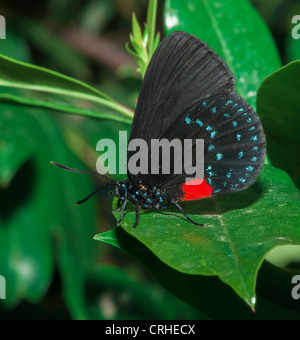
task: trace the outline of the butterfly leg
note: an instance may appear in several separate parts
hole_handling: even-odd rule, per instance
[[[205,227],[204,226],[206,225],[200,224],[199,224],[190,219],[186,213],[180,205],[179,205],[174,201],[170,202],[177,207],[188,221],[193,224],[197,226]]]
[[[139,222],[140,211],[139,202],[137,202],[136,207],[136,218],[135,223],[132,229],[135,230]]]
[[[117,226],[121,226],[120,225],[124,219],[124,214],[128,201],[128,199],[126,199],[122,207],[121,212],[120,220],[118,221]]]
[[[120,211],[121,209],[121,201],[119,198],[117,204],[117,209],[112,212],[114,214]]]

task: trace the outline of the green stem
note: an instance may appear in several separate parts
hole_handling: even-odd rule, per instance
[[[154,46],[155,36],[156,26],[157,12],[157,8],[158,4],[157,0],[150,0],[149,5],[147,18],[148,24],[148,44],[149,56],[149,60],[150,60],[154,52]]]
[[[31,85],[25,85],[21,83],[17,83],[1,82],[0,80],[0,85],[15,88],[30,90],[40,92],[50,93],[68,96],[93,102],[98,103],[106,107],[114,110],[124,115],[124,116],[132,118],[133,116],[133,111],[117,102],[113,100],[113,101],[96,96],[91,95],[79,92],[75,92],[62,89],[58,89],[50,87],[45,86]]]

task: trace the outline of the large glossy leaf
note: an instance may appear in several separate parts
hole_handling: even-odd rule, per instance
[[[145,266],[150,273],[154,276],[163,287],[178,297],[198,310],[209,318],[227,320],[275,320],[299,320],[300,314],[300,307],[298,301],[293,300],[290,293],[292,278],[294,274],[281,270],[265,262],[259,273],[257,290],[258,292],[258,299],[255,314],[247,306],[234,292],[230,287],[221,282],[217,277],[211,276],[188,275],[177,271],[168,266],[159,260],[154,254],[135,238],[127,233],[121,227],[95,236],[96,240],[110,244],[117,247],[134,257]]]
[[[263,80],[274,71],[280,67],[279,56],[272,38],[265,24],[251,5],[248,0],[190,0],[186,1],[180,0],[166,0],[165,13],[165,24],[167,33],[176,30],[182,30],[198,36],[202,40],[209,44],[227,63],[236,78],[238,92],[254,107],[256,106],[256,95],[258,88]]]
[[[300,126],[299,122],[300,116],[300,104],[299,100],[300,86],[299,82],[300,74],[300,61],[296,61],[280,69],[265,80],[259,90],[258,95],[258,111],[262,120],[266,132],[269,157],[273,165],[281,168],[288,172],[298,187],[300,189],[300,159],[299,155],[300,141]]]
[[[130,122],[132,117],[132,112],[98,90],[80,81],[63,75],[56,72],[29,64],[17,61],[2,55],[0,58],[0,100],[5,101],[20,103],[24,105],[43,107],[56,110],[88,116]]]
[[[280,170],[269,166],[265,166],[256,184],[245,191],[224,196],[219,198],[186,204],[185,209],[192,219],[199,223],[205,223],[205,228],[196,227],[187,221],[175,210],[170,210],[166,213],[160,212],[144,211],[140,217],[140,223],[136,231],[132,230],[135,218],[135,207],[131,206],[127,211],[125,220],[122,224],[123,228],[145,245],[164,263],[180,272],[195,275],[217,276],[228,285],[254,309],[256,301],[255,289],[257,273],[264,258],[269,251],[277,246],[291,244],[300,244],[300,223],[299,218],[300,194],[289,177]]]

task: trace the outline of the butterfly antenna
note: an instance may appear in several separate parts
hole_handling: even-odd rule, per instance
[[[55,166],[68,171],[73,172],[82,173],[86,174],[99,176],[108,180],[116,184],[116,182],[112,179],[110,177],[97,173],[99,172],[86,171],[78,169],[71,168],[60,164],[55,162],[49,162]]]
[[[97,193],[102,189],[108,187],[115,185],[113,184],[108,184],[104,185],[98,188],[84,199],[76,203],[75,206],[81,205],[82,204],[86,202]]]

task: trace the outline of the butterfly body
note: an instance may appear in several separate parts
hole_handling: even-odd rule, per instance
[[[121,202],[130,201],[134,204],[139,205],[143,209],[164,209],[168,200],[164,193],[156,187],[150,189],[140,184],[140,186],[135,186],[128,178],[127,180],[118,182],[115,191],[115,195]]]

